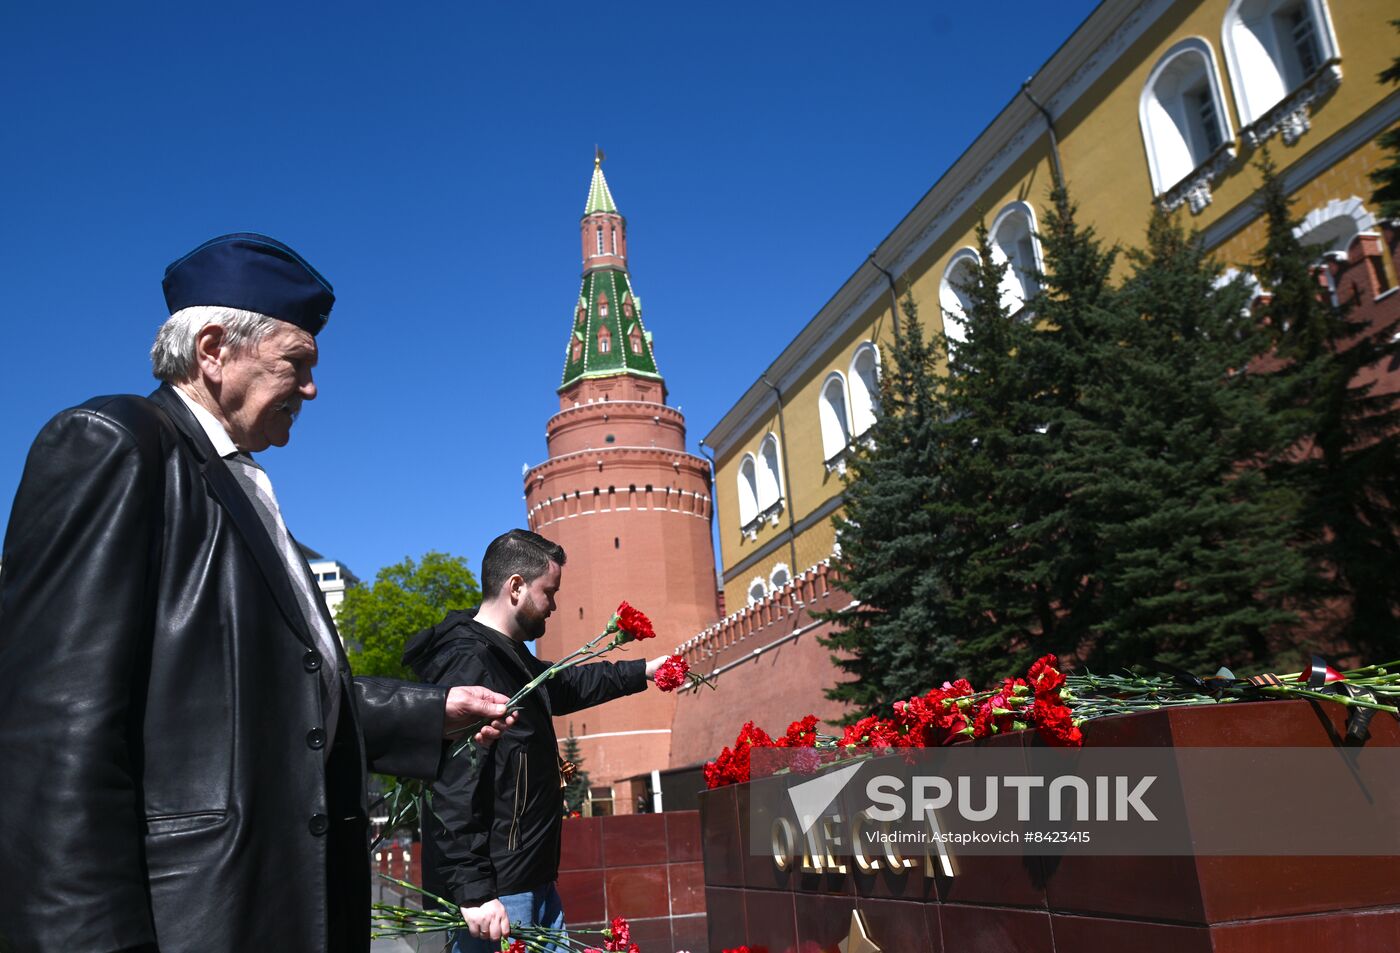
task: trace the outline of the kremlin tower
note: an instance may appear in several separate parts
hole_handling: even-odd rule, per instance
[[[620,601],[627,600],[652,617],[658,639],[629,647],[624,657],[643,658],[664,653],[718,619],[711,521],[712,501],[708,461],[685,451],[685,417],[666,403],[666,389],[628,272],[626,221],[618,211],[601,168],[601,151],[595,163],[581,226],[583,269],[581,288],[570,315],[558,412],[546,422],[547,460],[525,472],[524,483],[529,528],[561,544],[568,555],[556,609],[535,649],[539,658],[558,659],[601,632]],[[641,786],[624,782],[668,766],[675,698],[651,687],[645,692],[555,720],[558,737],[577,737],[582,765],[598,798],[611,788],[616,813],[633,813]]]

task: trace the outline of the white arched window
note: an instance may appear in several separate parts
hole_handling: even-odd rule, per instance
[[[863,434],[874,424],[878,410],[879,351],[872,342],[867,341],[858,347],[851,362],[849,380],[850,386],[852,433],[857,436]]]
[[[767,596],[768,592],[767,585],[764,579],[756,576],[750,582],[747,589],[747,604],[751,606],[758,602],[762,601]]]
[[[776,591],[788,585],[792,581],[791,573],[788,566],[784,563],[779,562],[775,565],[771,571],[768,581],[770,591]]]
[[[1218,70],[1210,44],[1196,36],[1175,44],[1159,61],[1150,74],[1140,98],[1140,122],[1154,193],[1160,196],[1190,176],[1233,137],[1222,97]],[[1191,199],[1193,211],[1197,211],[1210,201],[1208,190],[1198,204],[1196,197]]]
[[[971,296],[965,289],[975,281],[975,273],[980,260],[978,253],[970,248],[962,248],[954,254],[946,267],[940,283],[940,304],[943,314],[944,331],[950,350],[966,339],[965,323],[972,306]]]
[[[782,495],[782,487],[781,472],[778,461],[779,451],[777,437],[770,432],[761,444],[757,469],[757,505],[761,514],[778,503]]]
[[[1330,259],[1345,267],[1350,255],[1352,243],[1363,235],[1372,236],[1371,246],[1377,254],[1384,248],[1374,215],[1369,212],[1360,198],[1353,196],[1346,200],[1333,199],[1325,205],[1310,211],[1294,229],[1295,237],[1315,251],[1325,260]],[[1370,276],[1371,294],[1378,295],[1391,287],[1383,264],[1377,259],[1368,269]],[[1319,271],[1328,286],[1333,305],[1340,304],[1336,270],[1326,266]],[[1361,252],[1363,257],[1369,257],[1363,244]]]
[[[1040,289],[1036,275],[1041,272],[1042,266],[1034,213],[1029,204],[1019,201],[1009,205],[999,213],[990,230],[990,239],[994,260],[1007,262],[1008,267],[1002,283],[1002,303],[1012,313],[1018,311]]]
[[[1326,0],[1233,0],[1223,20],[1222,42],[1241,124],[1248,127],[1264,118],[1267,113],[1306,84],[1339,54]],[[1251,130],[1254,145],[1281,127],[1286,142],[1292,144],[1308,127],[1305,110],[1296,122],[1279,123],[1266,130]],[[1339,78],[1339,71],[1329,78],[1332,82]]]
[[[1308,246],[1316,246],[1321,254],[1345,256],[1353,239],[1364,232],[1374,232],[1377,227],[1377,219],[1366,208],[1361,198],[1353,196],[1346,200],[1333,200],[1324,205],[1309,212],[1294,230],[1295,236]]]
[[[844,451],[850,439],[850,429],[845,380],[839,372],[832,372],[824,382],[819,399],[819,416],[822,438],[824,460],[830,462]]]
[[[755,520],[759,513],[757,489],[757,471],[755,459],[752,454],[746,454],[741,461],[738,474],[738,492],[740,525],[746,526]]]

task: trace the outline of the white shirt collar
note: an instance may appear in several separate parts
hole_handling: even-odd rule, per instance
[[[236,455],[239,451],[224,428],[210,412],[187,394],[178,386],[171,387],[193,414],[206,433],[216,452],[222,459]]]

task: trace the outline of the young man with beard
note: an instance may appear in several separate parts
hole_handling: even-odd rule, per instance
[[[525,699],[515,727],[473,765],[466,755],[451,760],[437,784],[423,831],[424,889],[459,905],[468,927],[454,937],[452,953],[490,953],[513,922],[563,928],[564,916],[556,888],[562,823],[562,791],[557,742],[551,719],[641,691],[665,658],[597,663],[566,668]],[[567,556],[559,545],[532,532],[515,529],[490,543],[482,560],[483,601],[478,610],[452,612],[438,626],[420,633],[407,644],[403,660],[420,678],[442,684],[475,684],[511,696],[549,666],[531,654],[525,643],[543,636]]]

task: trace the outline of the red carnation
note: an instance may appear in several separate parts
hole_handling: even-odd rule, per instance
[[[510,944],[505,953],[527,953],[527,948],[523,940],[519,939],[514,939]]]
[[[816,728],[817,720],[816,716],[810,714],[790,724],[783,738],[776,740],[775,747],[815,747],[817,736]]]
[[[626,919],[621,917],[614,917],[610,929],[603,931],[608,938],[605,944],[605,951],[628,951],[628,947],[631,942],[630,927]]]
[[[894,725],[872,715],[864,718],[847,728],[839,742],[840,746],[867,746],[879,748],[902,746],[902,737]]]
[[[823,764],[823,757],[815,747],[799,747],[792,760],[791,767],[792,771],[799,774],[808,775],[816,773]]]
[[[1037,732],[1044,740],[1053,745],[1077,747],[1083,745],[1083,737],[1081,731],[1074,723],[1070,709],[1062,703],[1041,698],[1037,698],[1034,704],[1033,713]]]
[[[624,642],[654,638],[655,634],[651,621],[644,613],[623,601],[616,610],[617,627],[620,631],[620,641]]]
[[[1037,697],[1044,697],[1057,692],[1064,684],[1065,680],[1064,676],[1058,669],[1058,658],[1052,654],[1043,657],[1034,662],[1028,672],[1028,679]]]
[[[993,710],[992,700],[989,699],[980,705],[975,714],[973,725],[973,737],[979,739],[991,736],[996,731]]]
[[[669,692],[686,684],[689,668],[688,664],[680,655],[673,655],[658,668],[653,677],[657,687],[664,692]]]

